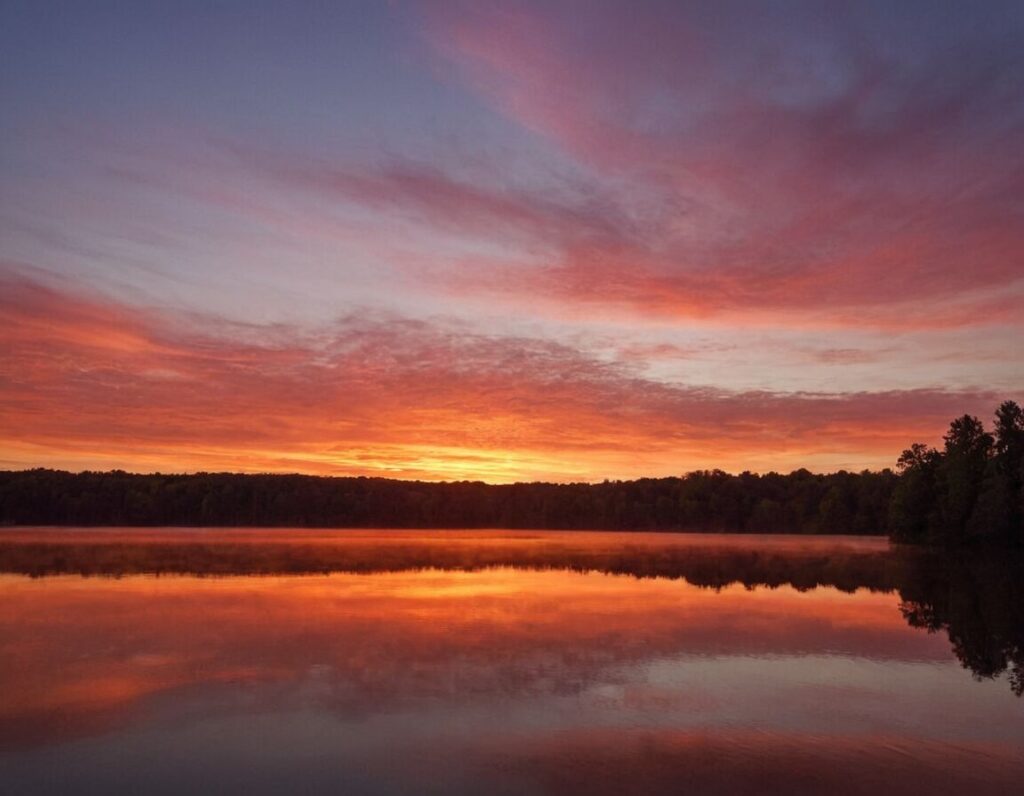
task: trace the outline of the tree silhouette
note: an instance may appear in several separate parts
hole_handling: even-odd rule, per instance
[[[1021,545],[1024,540],[1021,529],[1024,506],[1022,467],[1024,463],[1024,413],[1014,401],[1004,401],[995,412],[995,434],[988,433],[976,417],[965,415],[954,420],[944,438],[944,448],[940,452],[917,442],[902,453],[897,464],[899,480],[893,491],[889,513],[890,535],[893,541],[947,546],[974,545]]]
[[[430,483],[371,478],[333,478],[291,475],[196,474],[192,475],[135,475],[122,472],[72,474],[49,470],[0,472],[0,525],[212,526],[599,529],[616,530],[833,533],[884,534],[887,505],[896,477],[891,471],[819,475],[808,472],[730,475],[720,471],[697,471],[681,477],[582,484],[525,483],[493,486],[478,482]]]
[[[939,521],[937,512],[938,472],[941,461],[941,453],[920,443],[915,443],[901,454],[896,465],[900,477],[891,499],[889,509],[890,536],[894,541],[910,543],[924,543],[930,539]]]

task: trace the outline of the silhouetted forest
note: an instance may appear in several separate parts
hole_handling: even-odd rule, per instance
[[[42,469],[0,472],[0,523],[9,525],[210,526],[568,529],[830,534],[890,534],[895,541],[946,546],[989,544],[1024,546],[1024,412],[1009,400],[998,407],[992,434],[977,418],[967,415],[953,421],[941,450],[914,443],[898,460],[897,471],[817,474],[802,469],[789,474],[729,474],[719,471],[699,471],[680,477],[582,484],[526,483],[493,486],[480,482],[433,483],[372,478],[224,474],[138,475],[120,471],[72,473]]]
[[[74,474],[42,469],[0,473],[0,523],[24,525],[79,525],[454,528],[669,530],[859,534],[884,534],[889,501],[897,478],[891,471],[816,475],[803,469],[787,475],[728,474],[718,471],[693,472],[683,477],[582,484],[527,483],[491,486],[480,482],[433,483],[372,478],[341,478],[283,475],[198,474],[194,475],[136,475],[120,472]]]
[[[890,536],[894,541],[952,547],[973,544],[1024,546],[1024,412],[1014,401],[1005,401],[996,409],[993,433],[988,433],[978,418],[966,414],[954,420],[944,438],[944,447],[940,450],[918,443],[903,452],[898,461],[899,479],[893,493],[889,515]]]

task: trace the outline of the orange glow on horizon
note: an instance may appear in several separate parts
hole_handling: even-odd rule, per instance
[[[180,472],[221,471],[362,475],[431,480],[481,480],[496,483],[531,480],[580,481],[681,474],[689,470],[718,468],[730,471],[877,469],[888,466],[910,441],[936,437],[948,418],[963,410],[964,395],[934,391],[852,394],[746,393],[681,386],[645,378],[625,364],[610,364],[555,343],[457,334],[439,327],[351,319],[319,335],[277,334],[270,343],[169,313],[144,313],[116,303],[75,297],[31,282],[15,282],[0,299],[0,343],[7,354],[0,363],[5,398],[0,411],[0,467]],[[994,402],[989,394],[970,396],[979,406]]]

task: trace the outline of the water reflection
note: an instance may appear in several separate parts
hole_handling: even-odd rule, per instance
[[[231,790],[333,792],[697,792],[892,791],[1010,790],[1023,773],[1024,712],[1001,679],[972,682],[956,660],[987,679],[1010,667],[1012,688],[1020,694],[1021,586],[1011,562],[937,561],[871,540],[620,536],[613,534],[334,534],[230,533],[18,532],[0,533],[0,722],[0,775],[30,792]]]
[[[1008,671],[1011,690],[1019,698],[1024,692],[1024,563],[1019,556],[1004,553],[969,556],[918,555],[905,557],[897,587],[901,598],[900,610],[911,626],[932,632],[945,631],[952,643],[954,653],[964,667],[970,669],[977,678],[993,678]]]
[[[0,571],[36,577],[61,574],[122,576],[132,574],[251,575],[332,573],[379,573],[426,569],[473,571],[491,567],[625,574],[643,578],[683,579],[698,586],[719,588],[737,583],[747,587],[788,585],[802,591],[824,585],[847,593],[860,589],[896,592],[901,596],[900,610],[912,627],[948,633],[958,659],[978,677],[993,677],[1009,670],[1011,688],[1019,697],[1024,689],[1024,563],[1019,555],[941,555],[908,548],[893,548],[878,538],[584,533],[468,532],[383,532],[168,530],[63,531],[28,529],[0,534]]]

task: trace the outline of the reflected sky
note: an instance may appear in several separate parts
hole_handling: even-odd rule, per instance
[[[1024,773],[1024,703],[1008,690],[1004,675],[979,680],[961,665],[948,632],[927,633],[908,624],[900,590],[757,584],[750,573],[774,554],[820,570],[841,558],[880,554],[877,540],[851,544],[825,540],[708,538],[603,534],[447,534],[446,548],[463,554],[543,548],[579,556],[588,546],[597,560],[675,549],[734,568],[737,581],[714,589],[681,578],[649,577],[619,572],[488,564],[469,569],[416,566],[416,543],[427,535],[324,534],[320,543],[405,549],[411,565],[391,571],[245,575],[129,574],[100,577],[58,574],[37,578],[12,571],[10,549],[0,555],[0,718],[0,773],[15,793],[204,790],[244,787],[251,792],[553,792],[677,791],[682,783],[701,792],[878,792],[879,787],[912,792],[924,783],[934,791],[1008,792]],[[275,537],[240,532],[219,537],[257,547]],[[76,538],[110,543],[114,537],[85,531]],[[175,539],[152,531],[151,546]]]

